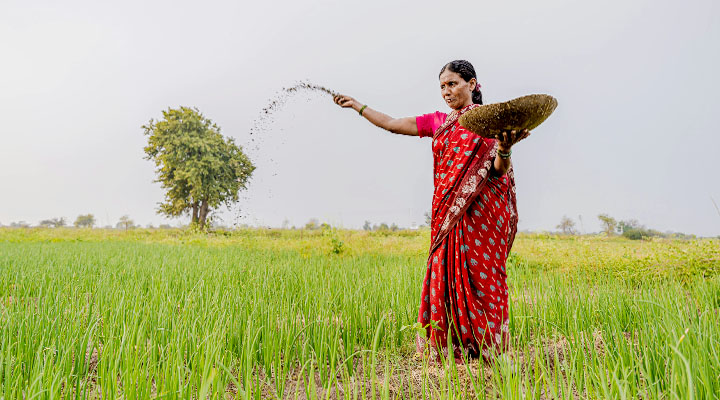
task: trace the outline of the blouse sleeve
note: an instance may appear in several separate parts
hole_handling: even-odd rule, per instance
[[[436,130],[444,123],[447,116],[445,113],[439,112],[435,112],[415,117],[419,136],[424,137],[428,136],[432,137]]]

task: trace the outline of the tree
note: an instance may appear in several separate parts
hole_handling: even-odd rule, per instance
[[[563,216],[559,225],[557,225],[557,228],[561,230],[563,234],[574,234],[575,232],[575,222],[567,216]]]
[[[425,218],[425,222],[427,226],[431,226],[432,218],[431,213],[429,211],[424,214]]]
[[[233,138],[225,139],[220,133],[220,128],[209,119],[203,116],[197,108],[180,107],[163,111],[163,119],[156,121],[151,119],[147,125],[143,125],[144,134],[148,136],[148,144],[144,149],[147,159],[155,162],[158,181],[166,191],[164,202],[159,203],[158,213],[173,217],[190,214],[192,217],[191,224],[197,224],[204,230],[208,213],[221,205],[229,206],[238,201],[239,190],[246,189],[246,184],[255,168],[240,146],[236,145]]]
[[[639,240],[654,237],[666,237],[670,235],[664,234],[654,229],[647,228],[638,221],[634,219],[629,220],[621,221],[618,224],[618,230],[621,231],[623,236],[629,239],[635,240]]]
[[[363,227],[363,230],[368,231],[372,230],[372,227],[370,221],[365,220]]]
[[[616,220],[608,215],[606,214],[602,214],[598,215],[598,217],[599,221],[600,220],[603,225],[603,230],[607,235],[608,236],[612,236],[616,229],[618,224]]]
[[[123,215],[118,222],[116,226],[118,229],[123,228],[127,231],[129,228],[133,228],[135,226],[134,221],[130,219],[128,215]]]
[[[58,218],[48,219],[40,221],[39,226],[46,227],[61,227],[66,226],[66,221],[64,217],[60,217],[62,218]]]
[[[85,227],[92,228],[96,222],[95,218],[93,214],[89,214],[85,215],[79,215],[76,219],[74,223],[75,228],[76,227]]]
[[[304,229],[309,230],[319,229],[320,227],[319,221],[315,218],[312,218],[306,223]]]
[[[639,222],[639,221],[635,219],[632,219],[628,220],[622,220],[618,222],[617,227],[618,232],[622,234],[630,230],[636,230],[644,228]]]

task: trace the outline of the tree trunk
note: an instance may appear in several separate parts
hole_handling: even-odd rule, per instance
[[[204,229],[208,212],[208,204],[207,200],[203,200],[200,207],[199,213],[199,217],[200,229]]]
[[[194,202],[192,205],[192,218],[191,223],[193,224],[198,222],[198,202]]]

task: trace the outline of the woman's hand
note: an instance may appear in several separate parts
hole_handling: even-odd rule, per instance
[[[497,135],[498,142],[498,149],[506,154],[510,150],[513,145],[529,136],[531,132],[526,129],[519,131],[511,130],[513,131],[504,131]]]
[[[493,163],[493,173],[497,176],[502,176],[508,171],[511,165],[510,156],[512,146],[521,140],[529,136],[530,132],[526,129],[519,131],[514,130],[508,131],[504,131],[497,135],[498,145],[498,152]],[[505,155],[501,157],[501,153],[505,153]]]
[[[344,108],[352,108],[358,110],[362,106],[358,101],[351,97],[346,95],[339,94],[333,97],[334,102]]]

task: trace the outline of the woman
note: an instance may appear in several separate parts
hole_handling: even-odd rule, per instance
[[[459,115],[482,104],[482,96],[474,68],[467,60],[457,60],[444,65],[439,74],[441,95],[452,111],[449,115],[439,112],[413,117],[395,119],[358,102],[350,96],[336,95],[333,100],[342,107],[352,108],[375,125],[394,133],[431,138],[434,157],[434,192],[432,204],[431,243],[426,275],[422,292],[418,320],[426,330],[427,339],[433,348],[447,348],[449,331],[454,357],[461,358],[463,348],[470,356],[487,358],[505,349],[508,341],[508,295],[505,264],[516,233],[517,220],[514,178],[510,159],[512,146],[529,135],[528,130],[503,132],[501,140],[486,139],[463,128],[458,122]],[[418,337],[418,351],[422,350],[426,341]]]

